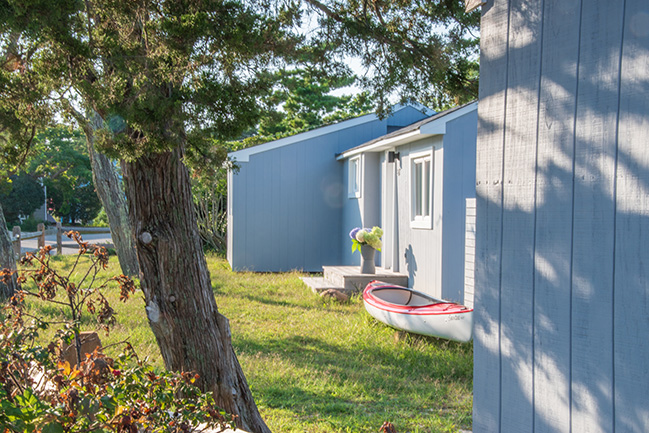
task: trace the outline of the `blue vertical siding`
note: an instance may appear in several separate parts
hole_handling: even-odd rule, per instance
[[[381,226],[381,162],[379,153],[366,153],[361,156],[362,176],[360,197],[348,197],[348,181],[349,159],[340,162],[344,169],[343,179],[344,193],[342,216],[341,238],[342,242],[341,257],[341,265],[353,266],[360,265],[360,252],[351,252],[352,243],[348,235],[351,230],[356,227],[371,228],[375,226]],[[375,259],[376,263],[380,265],[380,252],[376,252]]]
[[[466,198],[475,198],[475,168],[477,129],[477,111],[473,111],[448,123],[443,140],[444,154],[443,192],[442,277],[442,298],[462,303],[464,299],[464,287],[466,212]]]
[[[236,270],[267,271],[285,271],[293,269],[316,271],[324,264],[336,263],[339,259],[339,237],[333,235],[339,233],[342,183],[340,165],[335,159],[335,143],[328,143],[325,137],[319,137],[308,144],[301,143],[250,156],[249,163],[242,163],[240,172],[233,175],[233,196],[234,230],[232,267]],[[245,195],[249,195],[246,200],[242,200]]]
[[[381,208],[383,197],[382,166],[395,164],[397,171],[395,193],[397,200],[397,225],[395,266],[400,272],[408,274],[410,287],[439,297],[460,302],[464,301],[465,213],[465,199],[475,197],[475,161],[477,126],[477,110],[472,110],[452,120],[436,119],[441,123],[431,129],[441,132],[430,135],[423,133],[418,139],[396,147],[396,151],[400,153],[400,159],[389,164],[383,156],[383,150],[371,149],[360,154],[363,168],[362,194],[360,198],[348,198],[344,200],[343,219],[343,264],[358,265],[360,257],[351,253],[347,232],[355,227],[380,225],[387,231],[393,230],[380,219],[390,213],[392,209],[382,214]],[[433,152],[433,203],[432,228],[411,228],[411,187],[410,158],[412,153]],[[347,173],[349,161],[344,159],[344,184],[348,185]],[[386,250],[381,254],[394,254]]]
[[[649,229],[649,152],[646,144],[649,128],[649,9],[646,0],[508,2],[495,0],[483,7],[481,30],[481,75],[477,161],[477,223],[476,244],[473,432],[649,432],[649,371],[647,367],[649,324],[649,251],[644,237]]]
[[[649,431],[649,414],[646,403],[649,399],[649,372],[647,366],[649,347],[646,340],[649,333],[649,254],[646,243],[649,226],[649,153],[647,149],[647,137],[649,133],[649,32],[649,7],[646,0],[627,0],[622,21],[622,49],[620,53],[620,64],[615,196],[615,234],[613,296],[613,326],[615,338],[613,345],[613,364],[614,425],[615,431]]]
[[[424,109],[427,113],[423,115],[423,111],[411,106],[408,106],[403,108],[386,119],[388,127],[396,127],[400,128],[405,126],[410,125],[426,117],[427,117],[434,113],[430,110]]]
[[[275,272],[296,269],[307,271],[320,271],[324,265],[339,265],[343,262],[341,238],[344,217],[343,205],[347,198],[347,190],[344,181],[343,164],[336,160],[336,154],[385,134],[389,119],[376,119],[320,135],[304,134],[310,138],[255,153],[250,154],[247,162],[239,162],[240,170],[230,176],[230,202],[228,257],[233,270],[268,271]],[[407,107],[395,113],[399,122],[413,122],[425,117],[421,112]],[[232,156],[237,157],[236,151]]]
[[[571,332],[564,332],[571,327],[571,307],[572,261],[571,256],[573,209],[572,170],[566,170],[566,164],[556,164],[557,159],[571,162],[574,157],[574,114],[577,101],[577,61],[568,67],[563,59],[576,58],[579,50],[580,14],[576,13],[577,3],[546,2],[544,13],[556,17],[543,23],[543,46],[557,46],[557,56],[543,56],[541,63],[542,78],[540,84],[537,136],[537,181],[545,186],[541,189],[537,188],[537,203],[540,199],[554,204],[536,208],[536,230],[534,290],[534,346],[547,348],[534,351],[534,400],[540,406],[553,408],[552,412],[534,411],[534,424],[537,432],[569,431],[571,427],[570,402],[571,389],[567,386],[556,386],[557,383],[566,383],[571,367]],[[552,311],[553,321],[547,320],[547,311]],[[544,372],[545,380],[535,372]],[[556,94],[563,94],[563,98],[557,99]]]
[[[351,249],[352,243],[348,235],[351,230],[356,227],[363,227],[361,208],[362,208],[361,198],[353,197],[348,197],[349,173],[349,159],[340,162],[343,167],[343,182],[344,190],[342,216],[342,226],[340,235],[341,239],[341,265],[352,266],[360,266],[360,253],[356,252],[352,254]]]
[[[440,135],[421,140],[398,148],[401,155],[397,179],[398,185],[398,196],[399,232],[398,236],[399,266],[400,272],[408,274],[410,287],[436,297],[442,297],[442,278],[444,271],[442,267],[442,232],[444,224],[443,215],[444,173],[447,169],[444,165],[444,136]],[[433,149],[433,157],[431,171],[433,179],[432,208],[432,229],[411,228],[411,210],[412,202],[411,179],[411,154],[430,150]]]

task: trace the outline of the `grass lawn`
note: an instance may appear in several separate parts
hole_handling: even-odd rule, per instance
[[[263,417],[273,432],[376,432],[384,421],[391,421],[399,432],[453,432],[471,428],[473,351],[471,344],[462,344],[399,333],[377,322],[366,313],[361,299],[356,297],[346,304],[324,301],[303,285],[297,273],[270,274],[232,273],[225,259],[209,255],[208,262],[217,303],[221,312],[230,320],[234,347]],[[128,338],[141,355],[147,355],[155,365],[162,367],[158,349],[147,323],[142,295],[138,294],[125,304],[117,301],[118,293],[111,293],[109,298],[119,314],[117,327],[108,336],[100,335],[105,346]],[[63,314],[58,307],[31,304],[32,314],[54,318]],[[71,267],[73,256],[53,258],[62,269]],[[118,272],[117,261],[113,258],[107,275]]]

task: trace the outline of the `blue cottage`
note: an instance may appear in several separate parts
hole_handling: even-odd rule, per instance
[[[279,272],[297,269],[312,272],[321,271],[324,265],[340,265],[343,259],[340,233],[343,229],[342,212],[346,191],[343,181],[343,164],[336,160],[336,156],[361,144],[416,122],[432,114],[422,106],[405,105],[394,108],[391,116],[382,119],[370,114],[231,153],[229,157],[240,167],[228,173],[228,234],[227,257],[233,271]]]

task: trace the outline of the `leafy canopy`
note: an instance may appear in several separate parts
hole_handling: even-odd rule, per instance
[[[36,179],[24,172],[22,172],[0,180],[0,202],[8,227],[20,224],[20,217],[28,217],[44,203],[44,195],[43,188]]]
[[[98,147],[110,156],[129,160],[150,152],[159,152],[182,146],[197,159],[210,157],[209,164],[223,161],[226,152],[210,155],[212,140],[219,142],[239,138],[244,130],[257,125],[263,134],[293,130],[317,122],[329,103],[321,92],[345,79],[343,63],[351,57],[359,57],[367,74],[359,79],[381,114],[389,109],[390,96],[398,94],[402,101],[416,100],[435,109],[464,102],[477,97],[478,13],[464,14],[462,0],[282,0],[161,0],[145,2],[126,0],[96,0],[91,2],[76,0],[1,0],[0,13],[0,123],[3,133],[0,143],[0,155],[5,161],[19,162],[30,147],[38,129],[47,125],[58,113],[83,123],[89,109],[101,114],[106,126],[98,135]],[[282,99],[273,86],[279,78],[288,90],[303,89],[299,100],[284,99],[285,117],[271,107],[269,120],[278,120],[281,125],[258,124],[268,95]],[[277,74],[284,65],[311,62],[321,66],[308,72],[317,82],[307,82],[302,72]],[[319,27],[305,31],[298,28],[304,14],[317,14]],[[310,108],[309,91],[319,100],[313,115],[294,104]]]
[[[318,16],[319,27],[314,36],[323,48],[323,53],[332,56],[347,56],[359,58],[367,74],[360,80],[363,87],[368,90],[380,113],[389,110],[391,96],[397,94],[402,102],[416,101],[435,109],[461,104],[477,98],[478,84],[479,12],[464,13],[464,0],[305,0]]]
[[[291,57],[301,41],[289,31],[299,16],[299,6],[291,2],[201,0],[136,2],[131,0],[98,0],[90,2],[74,0],[5,0],[0,3],[0,30],[3,56],[0,71],[0,124],[9,138],[3,144],[4,157],[16,160],[31,142],[34,130],[50,122],[58,113],[83,123],[88,110],[95,110],[105,120],[105,128],[98,132],[97,146],[110,156],[130,160],[147,153],[163,152],[182,145],[202,153],[209,145],[205,138],[228,139],[236,137],[260,117],[259,97],[271,88],[271,75],[267,71],[277,63],[277,53]]]
[[[93,182],[92,169],[84,136],[81,131],[59,126],[48,129],[38,136],[38,140],[34,146],[34,155],[30,158],[26,168],[31,175],[40,178],[47,189],[49,204],[55,215],[61,218],[66,222],[89,222],[95,218],[101,208],[101,203],[95,191]]]

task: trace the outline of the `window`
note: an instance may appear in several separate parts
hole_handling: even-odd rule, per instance
[[[432,151],[415,154],[411,155],[411,227],[416,228],[433,228],[431,223],[432,207]]]
[[[349,160],[348,193],[348,198],[359,198],[361,195],[361,160],[359,156]]]

